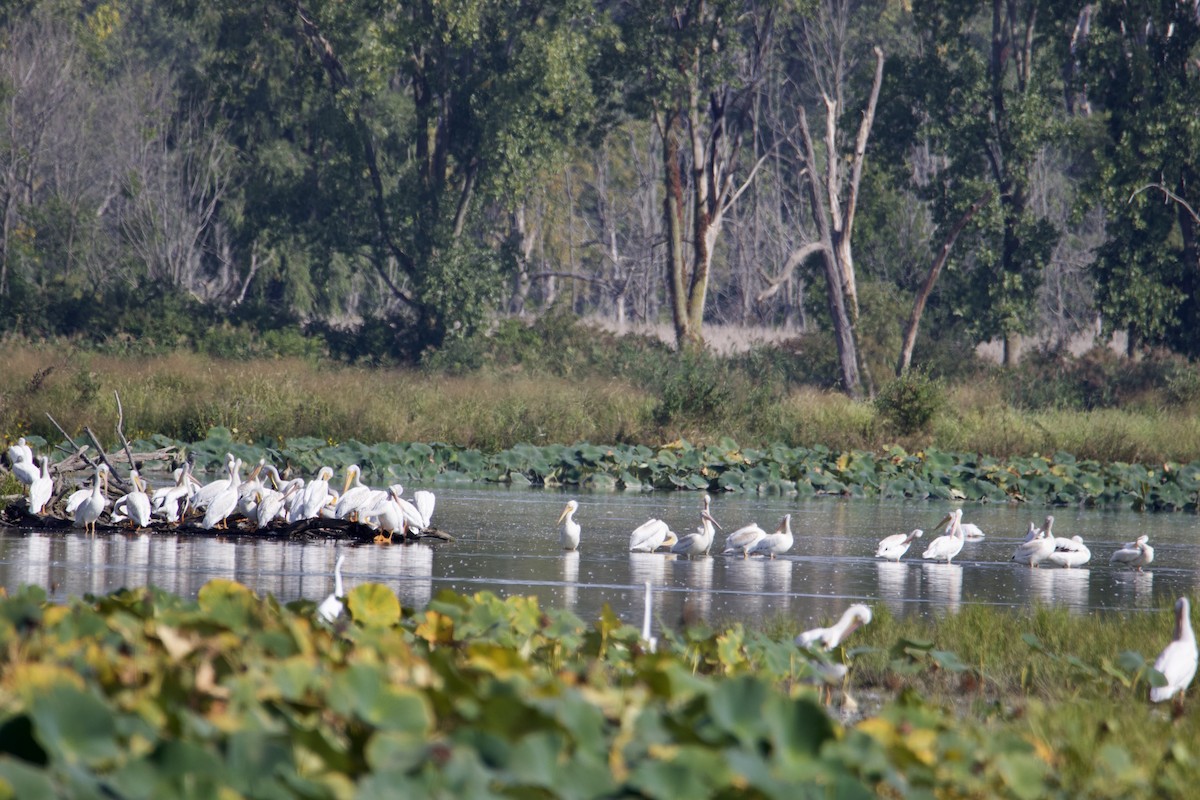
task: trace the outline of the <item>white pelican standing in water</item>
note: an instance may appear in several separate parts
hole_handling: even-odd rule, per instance
[[[48,457],[43,455],[40,459],[41,467],[39,475],[29,486],[28,508],[30,513],[38,516],[42,515],[45,506],[53,494],[53,480],[50,475]]]
[[[985,534],[978,525],[971,523],[961,523],[961,528],[964,539],[969,540],[977,540],[985,538]]]
[[[1196,641],[1190,622],[1190,603],[1186,597],[1180,597],[1175,604],[1176,615],[1175,630],[1173,639],[1160,654],[1153,667],[1166,678],[1167,684],[1161,687],[1151,687],[1149,699],[1153,702],[1163,702],[1178,695],[1177,703],[1181,706],[1184,694],[1196,675],[1199,656]]]
[[[86,532],[96,533],[96,523],[109,501],[103,491],[107,483],[108,468],[102,465],[97,468],[95,478],[90,493],[75,507],[73,521],[76,526],[82,526]]]
[[[1076,535],[1069,539],[1058,537],[1054,539],[1055,545],[1054,551],[1046,558],[1046,562],[1060,567],[1069,568],[1081,566],[1090,561],[1091,555],[1090,549],[1084,544],[1081,536]]]
[[[693,555],[708,554],[715,536],[714,524],[719,527],[709,511],[711,499],[707,492],[703,497],[703,505],[701,513],[701,525],[696,532],[679,537],[677,542],[671,548],[671,552],[682,555],[686,555],[690,559]]]
[[[344,595],[344,590],[341,569],[345,556],[343,552],[336,560],[334,573],[335,581],[334,592],[323,600],[318,607],[317,611],[320,617],[328,623],[333,623],[342,613],[344,605],[342,599]]]
[[[1123,547],[1114,552],[1110,558],[1110,564],[1130,567],[1140,572],[1144,566],[1150,565],[1154,558],[1154,549],[1148,543],[1149,535],[1143,535],[1133,542],[1125,543]]]
[[[812,629],[799,634],[794,641],[797,645],[810,648],[819,647],[827,651],[831,651],[841,645],[850,634],[860,626],[870,623],[872,619],[872,613],[870,607],[862,604],[852,604],[842,615],[837,623],[829,627]]]
[[[578,509],[579,503],[575,500],[570,500],[566,505],[556,524],[560,526],[559,531],[559,538],[562,549],[572,551],[578,549],[580,541],[581,526],[574,519],[574,515]]]
[[[964,542],[960,525],[962,513],[962,509],[953,509],[936,527],[940,527],[943,523],[947,523],[947,533],[932,540],[922,555],[924,559],[951,562],[952,558],[962,550]]]
[[[785,514],[774,532],[765,536],[747,550],[747,555],[766,555],[773,559],[778,555],[782,555],[792,548],[795,540],[790,525],[790,514]]]
[[[634,552],[653,552],[661,547],[672,545],[679,540],[670,529],[667,523],[660,519],[652,518],[638,527],[631,533],[629,551]]]
[[[1031,568],[1037,568],[1041,562],[1046,561],[1056,551],[1056,540],[1052,532],[1054,517],[1048,515],[1044,529],[1038,530],[1033,538],[1019,544],[1014,551],[1011,560],[1021,564],[1026,564]]]
[[[875,556],[884,558],[893,561],[898,561],[909,549],[914,540],[923,536],[923,531],[917,527],[907,534],[896,534],[886,537],[879,542]]]
[[[768,535],[758,524],[752,523],[731,532],[726,538],[723,554],[742,554],[744,559],[748,557],[749,550]]]

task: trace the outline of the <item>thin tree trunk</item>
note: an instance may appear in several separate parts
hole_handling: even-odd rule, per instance
[[[955,242],[961,232],[978,211],[990,201],[994,195],[994,190],[987,190],[963,215],[954,225],[932,263],[928,274],[915,299],[913,308],[905,328],[900,356],[896,370],[896,376],[903,376],[909,369],[921,318],[928,299]]]

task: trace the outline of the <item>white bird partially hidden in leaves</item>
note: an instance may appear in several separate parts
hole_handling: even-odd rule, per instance
[[[575,550],[579,547],[581,527],[574,519],[574,515],[578,509],[578,501],[570,500],[566,505],[556,524],[559,524],[559,537],[562,550]]]
[[[344,591],[341,569],[345,556],[344,552],[336,559],[334,572],[335,582],[334,592],[323,600],[318,607],[317,612],[322,619],[331,624],[341,615],[344,605],[343,601]]]
[[[664,546],[670,547],[678,541],[676,535],[669,529],[669,525],[661,519],[653,518],[638,527],[631,533],[629,551],[634,552],[652,552]]]
[[[828,651],[835,649],[843,643],[854,630],[870,622],[872,618],[871,608],[863,604],[852,604],[842,615],[838,622],[829,627],[811,629],[798,635],[794,641],[797,645],[814,649],[818,648]]]
[[[657,639],[651,635],[652,613],[652,586],[650,581],[644,582],[645,592],[644,612],[642,632],[642,639],[646,643],[648,650],[652,653],[656,651]]]
[[[762,538],[747,550],[747,555],[766,555],[773,559],[778,555],[782,555],[791,549],[794,543],[794,537],[790,525],[790,514],[785,514],[774,532]]]
[[[43,455],[40,459],[41,467],[39,475],[29,486],[28,508],[30,513],[38,516],[42,515],[45,506],[53,494],[53,480],[50,475],[48,457]]]
[[[907,534],[896,534],[886,537],[879,542],[875,556],[898,562],[909,549],[913,541],[923,535],[923,531],[918,528]]]
[[[1168,644],[1155,661],[1154,667],[1166,680],[1166,685],[1158,687],[1152,687],[1150,691],[1150,701],[1158,703],[1177,697],[1177,703],[1181,708],[1184,694],[1196,675],[1199,656],[1196,641],[1190,622],[1190,604],[1188,598],[1180,597],[1175,604],[1176,620],[1173,640]]]
[[[964,542],[960,525],[962,513],[962,509],[955,509],[938,523],[938,528],[943,524],[947,524],[947,533],[932,540],[923,554],[923,558],[928,560],[945,561],[949,564],[954,556],[958,555],[962,550]]]
[[[1154,549],[1148,543],[1149,535],[1143,535],[1133,542],[1126,543],[1111,555],[1110,564],[1117,566],[1127,566],[1140,572],[1154,560]]]

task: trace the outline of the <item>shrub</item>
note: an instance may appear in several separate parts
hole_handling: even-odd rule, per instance
[[[923,431],[946,404],[945,390],[941,383],[918,371],[911,371],[885,384],[874,401],[877,412],[903,436]]]

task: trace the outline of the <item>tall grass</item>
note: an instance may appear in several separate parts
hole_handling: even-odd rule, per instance
[[[664,356],[656,352],[610,368],[539,371],[517,362],[469,372],[351,366],[329,361],[289,358],[230,361],[185,352],[149,357],[110,355],[57,346],[4,341],[4,379],[0,389],[0,436],[10,440],[29,433],[57,439],[47,411],[73,435],[88,425],[103,438],[111,435],[116,416],[114,391],[122,397],[126,434],[133,438],[158,433],[186,441],[202,439],[211,426],[227,426],[248,442],[311,436],[336,441],[442,441],[493,451],[521,443],[660,443],[682,437],[701,445],[730,437],[747,447],[773,443],[875,451],[896,443],[910,450],[930,447],[1002,457],[1064,451],[1100,461],[1191,461],[1200,451],[1200,420],[1192,404],[1158,404],[1144,399],[1126,408],[1028,410],[1005,402],[999,383],[987,378],[947,387],[947,402],[925,430],[901,436],[870,402],[854,402],[838,392],[786,383],[764,358],[739,366],[704,357],[684,366],[662,364]]]

